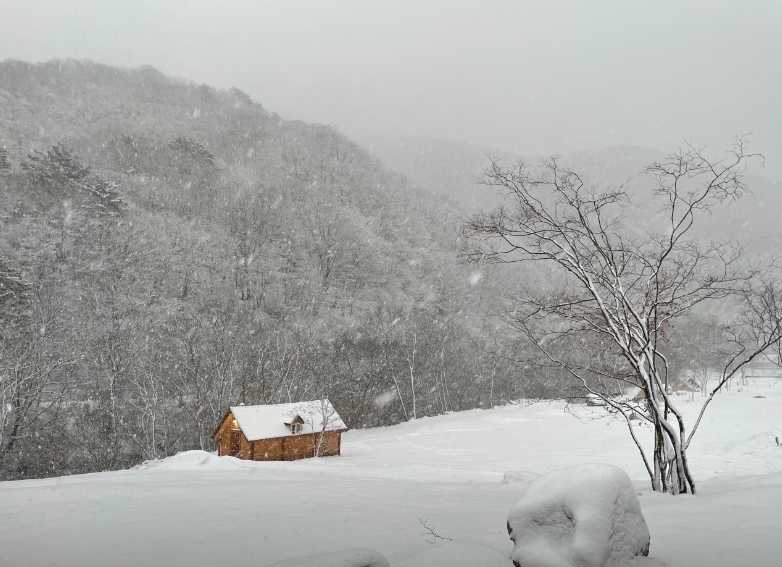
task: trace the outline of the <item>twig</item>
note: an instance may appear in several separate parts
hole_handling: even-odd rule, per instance
[[[446,541],[453,541],[453,538],[448,537],[440,535],[428,522],[425,518],[419,518],[418,521],[421,526],[426,530],[427,536],[427,542],[433,544],[439,540]]]

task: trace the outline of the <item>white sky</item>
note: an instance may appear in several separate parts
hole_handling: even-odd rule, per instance
[[[236,86],[284,117],[333,124],[345,132],[449,138],[525,153],[548,153],[626,144],[672,149],[685,139],[721,150],[738,133],[752,133],[752,150],[766,152],[769,172],[782,177],[782,6],[781,0],[643,1],[637,0],[531,1],[324,0],[320,1],[52,0],[0,0],[0,57],[37,61],[58,57],[86,58],[123,66],[151,65],[166,73],[220,87]]]

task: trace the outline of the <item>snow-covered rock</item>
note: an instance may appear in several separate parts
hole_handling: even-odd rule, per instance
[[[379,553],[369,549],[355,548],[329,553],[313,555],[280,561],[267,567],[391,567],[386,558]]]
[[[527,486],[523,496],[510,512],[508,518],[508,532],[514,544],[512,556],[515,565],[523,567],[617,567],[638,564],[638,559],[649,554],[650,535],[631,481],[623,470],[610,465],[586,465],[553,472],[534,481]]]

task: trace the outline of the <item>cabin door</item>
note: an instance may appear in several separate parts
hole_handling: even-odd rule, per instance
[[[230,448],[229,455],[231,456],[238,457],[240,452],[241,444],[241,432],[232,430],[230,440]]]

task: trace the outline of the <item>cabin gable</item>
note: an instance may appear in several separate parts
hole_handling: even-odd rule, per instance
[[[229,409],[223,416],[219,423],[217,427],[212,434],[213,439],[218,439],[224,432],[227,426],[233,418],[232,412]]]
[[[214,433],[213,437],[217,446],[218,455],[223,456],[225,455],[241,457],[242,451],[248,442],[244,434],[239,427],[233,413],[229,410],[224,416]]]

